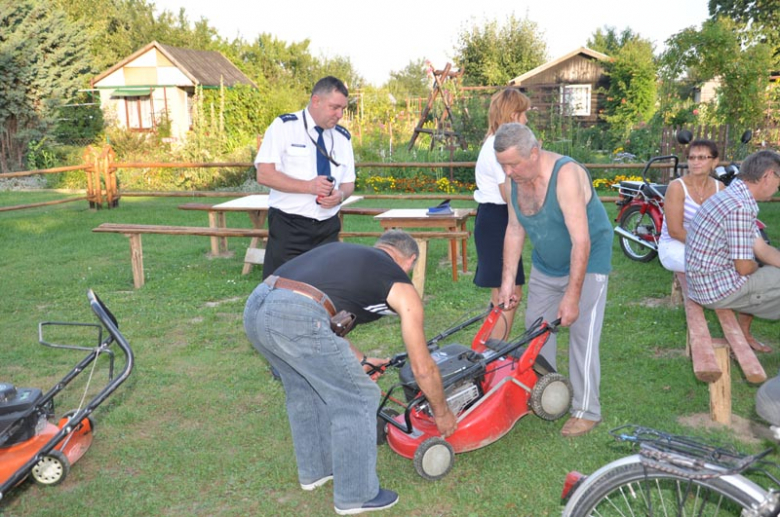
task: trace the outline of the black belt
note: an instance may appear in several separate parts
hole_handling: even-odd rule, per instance
[[[284,278],[275,275],[271,275],[263,281],[264,283],[273,289],[285,289],[307,297],[313,300],[322,306],[328,312],[330,317],[333,317],[336,313],[335,307],[329,297],[318,289],[308,284]]]

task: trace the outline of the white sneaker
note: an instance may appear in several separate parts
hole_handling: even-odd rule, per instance
[[[301,483],[301,488],[305,491],[312,491],[328,482],[334,478],[331,474],[320,479],[308,484]]]

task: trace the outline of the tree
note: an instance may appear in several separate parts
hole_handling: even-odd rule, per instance
[[[709,0],[709,13],[713,22],[720,17],[727,17],[736,22],[738,26],[754,31],[761,36],[761,40],[772,48],[776,67],[780,62],[780,36],[777,29],[780,24],[780,0]]]
[[[0,2],[0,171],[22,168],[24,151],[31,141],[43,139],[54,126],[58,108],[75,98],[84,76],[91,72],[87,38],[83,26],[69,21],[62,10],[53,7],[45,0],[22,0],[18,2]]]
[[[713,79],[718,79],[716,115],[718,122],[744,127],[754,127],[762,122],[766,105],[766,89],[773,51],[760,35],[750,30],[738,31],[734,21],[726,17],[704,22],[701,29],[688,28],[672,36],[667,42],[667,49],[661,57],[661,73],[665,83],[670,84],[687,79],[698,84]],[[663,101],[667,104],[675,100],[668,92]],[[667,111],[668,106],[661,106]]]
[[[628,27],[618,34],[617,29],[611,26],[605,26],[602,28],[598,28],[587,41],[586,46],[591,49],[613,57],[625,46],[629,43],[643,40],[640,36],[636,34]]]
[[[427,97],[429,93],[429,88],[428,67],[424,58],[410,61],[404,69],[390,72],[390,78],[385,86],[396,99]]]
[[[526,18],[520,20],[511,15],[502,26],[497,20],[489,21],[482,27],[475,24],[461,31],[455,51],[455,61],[459,67],[465,70],[464,81],[465,85],[475,85],[490,86],[507,84],[510,80],[544,63],[547,59],[547,46],[542,38],[543,34],[536,23]]]
[[[605,64],[605,73],[609,78],[609,86],[606,92],[605,112],[603,117],[610,126],[610,134],[619,141],[625,140],[635,125],[648,122],[655,111],[657,70],[653,54],[653,47],[651,43],[636,36],[627,37],[615,48],[612,60]],[[627,29],[623,35],[631,32]]]
[[[165,10],[156,15],[154,4],[146,0],[47,0],[52,4],[64,11],[72,22],[79,22],[84,26],[89,38],[94,69],[103,71],[152,41],[179,47],[200,50],[214,50],[222,43],[216,31],[203,17],[192,25],[183,7],[177,14]]]

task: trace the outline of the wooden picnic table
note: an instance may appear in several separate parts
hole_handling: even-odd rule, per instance
[[[468,219],[474,212],[470,209],[453,209],[451,215],[427,215],[427,209],[392,209],[375,216],[385,230],[390,229],[428,228],[442,229],[448,232],[465,232]],[[457,240],[461,240],[462,271],[467,273],[467,239],[453,237],[450,241],[450,257],[452,265],[452,277],[455,282],[458,278],[458,272],[457,267],[458,257]],[[426,246],[427,252],[427,240],[417,243]],[[421,249],[421,259],[425,252]]]
[[[252,195],[236,198],[229,201],[210,206],[206,205],[181,205],[181,209],[203,209],[209,211],[209,227],[226,228],[225,212],[242,212],[247,213],[254,229],[261,229],[265,226],[269,205],[269,195],[261,195]],[[263,238],[253,237],[246,252],[242,274],[250,273],[254,264],[262,264],[264,257]],[[217,256],[229,254],[227,247],[227,237],[214,236],[212,240],[212,254]],[[351,196],[344,201],[343,206],[362,200],[362,196]]]

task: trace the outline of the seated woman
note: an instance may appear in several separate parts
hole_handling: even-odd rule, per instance
[[[669,185],[666,192],[664,204],[664,217],[661,235],[658,245],[658,254],[663,267],[674,272],[685,272],[685,240],[689,226],[694,216],[704,202],[722,188],[721,182],[715,179],[712,174],[719,161],[717,145],[712,140],[698,139],[690,144],[688,152],[688,174],[674,180]],[[752,322],[752,316],[748,314],[739,314],[739,323],[748,342],[753,349],[762,352],[770,352],[771,348],[757,341],[750,333],[750,326]]]
[[[664,217],[661,235],[658,245],[658,255],[663,266],[670,271],[685,273],[685,240],[690,223],[704,201],[719,191],[722,187],[721,183],[710,175],[719,162],[717,145],[713,141],[700,139],[691,142],[688,152],[688,174],[674,180],[669,185],[666,192],[664,204]]]

